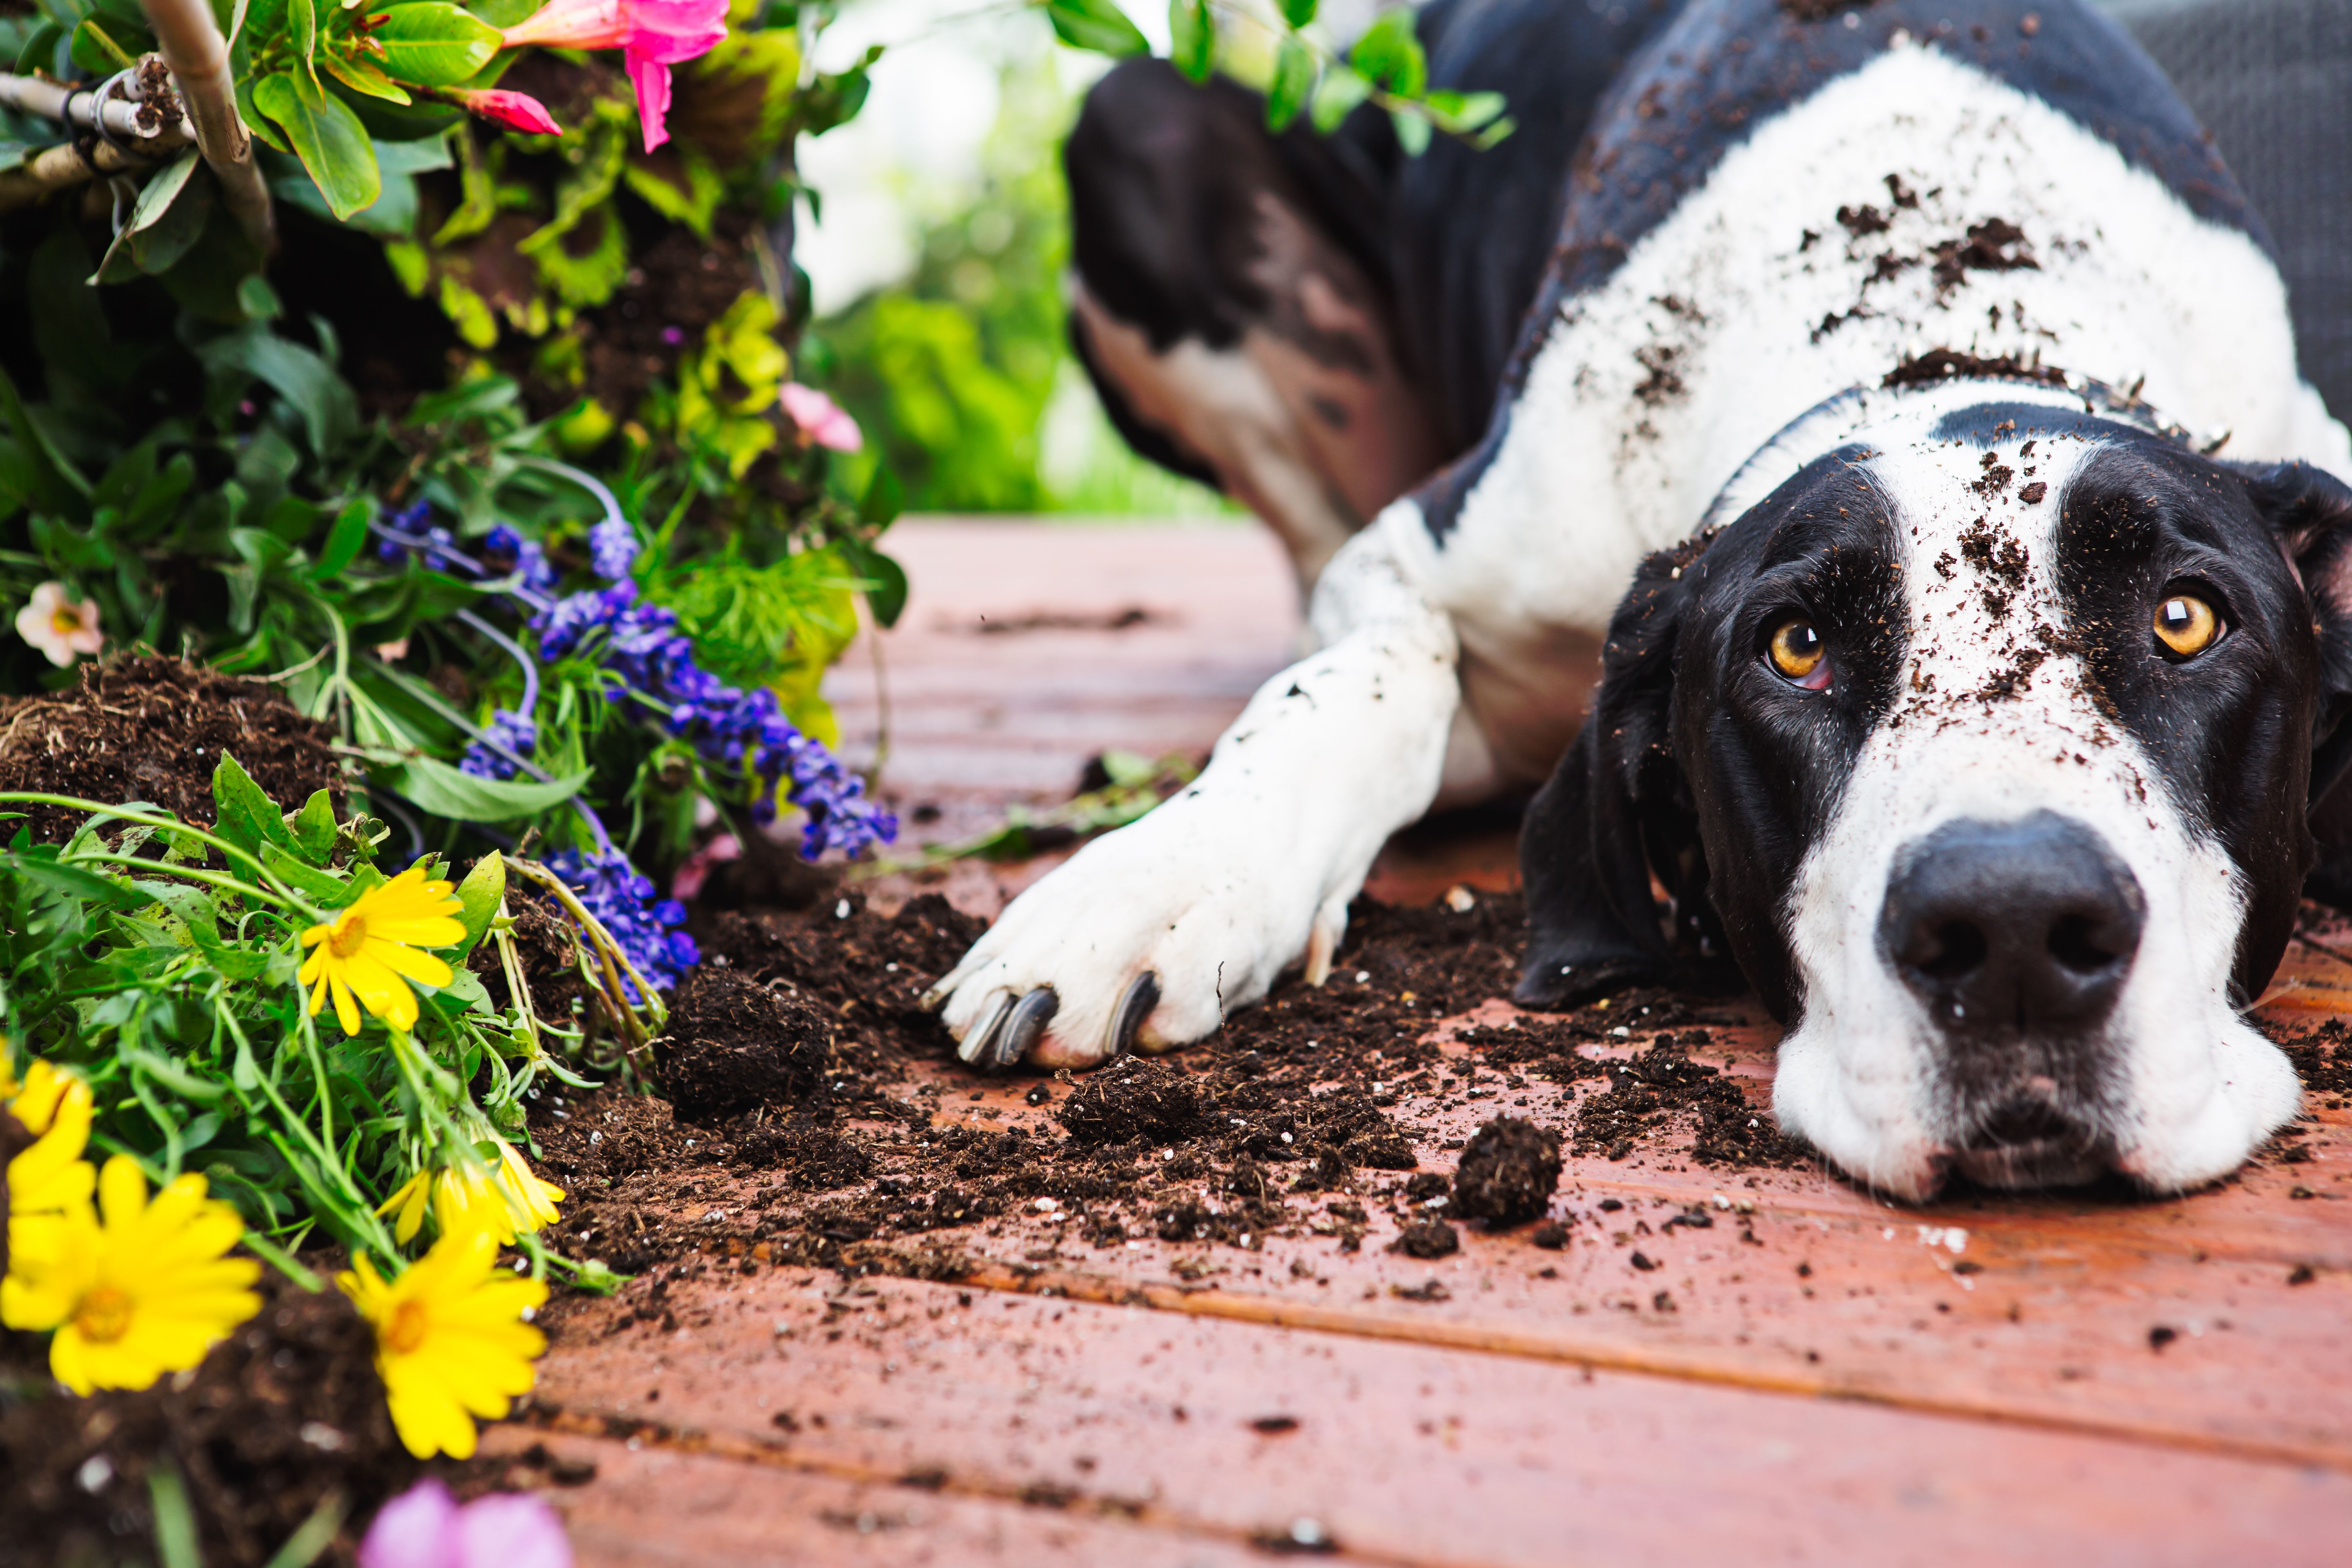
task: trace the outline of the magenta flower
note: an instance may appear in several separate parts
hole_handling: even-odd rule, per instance
[[[528,1494],[496,1494],[459,1506],[440,1480],[428,1478],[383,1506],[356,1553],[358,1568],[572,1568],[572,1552],[562,1526],[553,1510],[541,1498]]]
[[[824,393],[796,383],[787,383],[780,389],[779,403],[802,432],[804,439],[829,449],[855,453],[863,447],[862,433],[855,419]]]
[[[450,89],[445,96],[469,112],[524,132],[541,135],[560,135],[562,131],[543,104],[530,95],[510,89]]]
[[[649,153],[667,140],[665,119],[671,97],[671,66],[700,57],[726,37],[727,0],[553,0],[502,36],[507,47],[529,45],[584,49],[620,48],[625,52],[625,66],[637,94],[645,149]]]

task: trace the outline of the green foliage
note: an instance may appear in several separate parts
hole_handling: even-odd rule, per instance
[[[485,857],[463,884],[465,940],[442,952],[452,979],[439,987],[420,985],[416,1026],[404,1032],[371,1018],[355,1037],[314,1013],[300,978],[306,933],[385,880],[375,863],[388,829],[363,816],[337,823],[323,790],[294,813],[282,813],[226,755],[213,783],[218,826],[209,833],[157,812],[37,795],[0,795],[0,810],[32,804],[78,805],[92,814],[67,845],[34,845],[21,831],[0,855],[0,1026],[20,1071],[32,1056],[71,1068],[93,1088],[98,1147],[131,1153],[156,1184],[194,1170],[285,1251],[327,1239],[394,1261],[401,1248],[373,1210],[418,1171],[481,1160],[494,1136],[526,1141],[522,1104],[542,1079],[591,1088],[583,1069],[610,1068],[658,1023],[620,999],[596,963],[595,932],[579,949],[579,979],[596,1005],[573,1017],[537,1016],[513,985],[502,1009],[463,961],[484,940],[512,959],[502,857]]]

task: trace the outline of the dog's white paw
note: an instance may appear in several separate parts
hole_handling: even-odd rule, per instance
[[[1021,896],[929,994],[966,1061],[993,1071],[1025,1058],[1041,1067],[1090,1067],[1133,1047],[1154,1052],[1208,1037],[1230,1011],[1262,996],[1281,970],[1306,952],[1311,971],[1327,965],[1344,925],[1346,895],[1322,899],[1314,879],[1264,838],[1264,826],[1197,797],[1179,797],[1139,822],[1097,839]]]

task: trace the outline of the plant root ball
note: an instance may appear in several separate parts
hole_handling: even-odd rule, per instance
[[[1209,1131],[1212,1099],[1205,1088],[1181,1068],[1165,1061],[1132,1056],[1120,1058],[1086,1078],[1066,1100],[1056,1118],[1077,1142],[1096,1145],[1140,1142],[1172,1143],[1186,1141]]]
[[[666,1037],[655,1043],[656,1064],[677,1121],[708,1124],[745,1110],[766,1106],[819,1109],[826,1099],[826,1078],[833,1066],[836,1018],[821,1007],[755,984],[733,967],[705,964],[692,972],[676,997]]]
[[[1458,1218],[1487,1220],[1490,1228],[1502,1228],[1543,1215],[1563,1167],[1559,1137],[1524,1120],[1504,1116],[1487,1122],[1468,1141],[1456,1168],[1451,1213]]]

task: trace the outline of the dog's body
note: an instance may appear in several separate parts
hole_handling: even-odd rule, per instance
[[[1071,1063],[1202,1037],[1300,958],[1318,981],[1380,844],[1435,805],[1550,782],[1531,808],[1525,853],[1533,931],[1522,1000],[1549,1005],[1729,953],[1790,1027],[1775,1093],[1779,1117],[1859,1176],[1916,1195],[1953,1171],[2020,1184],[2116,1169],[2166,1190],[2222,1174],[2294,1108],[2292,1071],[2236,1015],[2274,968],[2313,851],[2303,807],[2352,675],[2333,563],[2352,513],[2352,440],[2297,375],[2284,291],[2260,225],[2172,92],[2117,30],[2083,5],[1717,0],[1601,12],[1574,0],[1442,0],[1423,23],[1439,84],[1505,89],[1524,129],[1496,148],[1403,163],[1361,119],[1328,144],[1252,132],[1248,95],[1130,67],[1098,86],[1070,146],[1079,268],[1073,331],[1121,426],[1145,452],[1244,496],[1292,548],[1320,650],[1261,689],[1195,785],[1138,825],[1091,846],[1011,907],[939,990],[968,1058]]]

